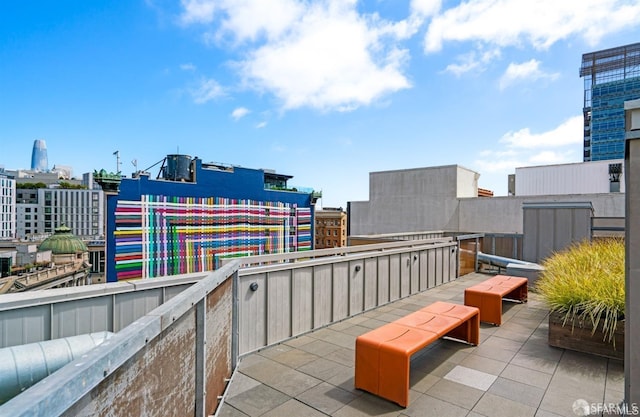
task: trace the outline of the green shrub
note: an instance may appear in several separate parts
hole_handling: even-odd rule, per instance
[[[566,250],[554,254],[542,263],[544,269],[535,289],[547,303],[551,311],[563,314],[563,326],[568,322],[573,324],[582,321],[591,321],[595,330],[601,322],[606,339],[611,343],[618,320],[624,319],[625,299],[625,273],[624,269],[625,249],[624,241],[620,239],[605,239],[607,240],[586,241],[573,245]]]

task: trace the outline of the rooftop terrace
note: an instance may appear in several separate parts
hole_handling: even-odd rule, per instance
[[[522,304],[504,302],[503,324],[499,327],[481,323],[481,345],[472,346],[453,340],[441,339],[412,358],[410,385],[410,403],[407,409],[354,387],[354,349],[356,336],[403,316],[435,301],[442,300],[463,304],[464,289],[488,278],[487,274],[471,273],[439,286],[385,305],[273,346],[243,356],[224,396],[224,402],[217,412],[217,416],[414,416],[581,416],[581,410],[574,411],[574,406],[586,403],[594,407],[618,405],[624,397],[624,369],[623,362],[551,347],[547,343],[548,309],[535,294],[530,292],[529,302]]]

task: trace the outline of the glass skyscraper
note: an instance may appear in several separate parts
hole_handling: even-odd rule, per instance
[[[624,101],[640,98],[640,42],[629,45],[583,54],[579,77],[584,77],[584,104],[583,108],[584,126],[584,161],[592,161],[618,159],[624,159],[625,141],[625,124]]]
[[[33,146],[31,162],[31,170],[35,171],[44,172],[48,172],[48,160],[47,153],[46,144],[44,140],[35,140]]]

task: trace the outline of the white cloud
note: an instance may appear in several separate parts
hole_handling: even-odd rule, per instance
[[[196,88],[194,88],[190,91],[195,103],[199,104],[203,104],[207,102],[217,98],[225,95],[224,90],[220,84],[216,81],[212,79],[203,79]]]
[[[559,77],[559,73],[549,73],[545,72],[540,69],[540,61],[533,59],[520,64],[511,63],[499,81],[499,86],[501,90],[505,89],[513,84],[523,80],[528,81],[534,81],[542,79],[554,80]]]
[[[244,58],[234,64],[239,70],[245,87],[273,94],[285,110],[306,107],[324,110],[347,111],[369,104],[386,95],[410,87],[410,82],[403,73],[409,56],[408,50],[399,46],[399,42],[414,36],[419,26],[419,20],[388,22],[375,15],[362,15],[358,13],[356,0],[323,0],[319,1],[277,0],[266,2],[259,0],[224,0],[216,2],[201,0],[183,1],[182,22],[210,22],[216,10],[220,26],[205,35],[209,42],[217,42],[230,37]]]
[[[450,64],[445,68],[445,72],[450,72],[457,76],[461,75],[472,70],[477,71],[481,71],[485,69],[486,65],[495,59],[500,57],[501,53],[499,49],[496,48],[480,53],[480,51],[471,51],[457,57],[459,64]]]
[[[524,128],[515,132],[509,132],[502,137],[500,141],[510,147],[517,148],[524,148],[528,149],[546,147],[559,147],[580,144],[583,140],[583,116],[574,116],[564,122],[556,128],[547,132],[537,134],[531,133],[529,128]]]
[[[184,10],[180,17],[180,22],[185,25],[195,23],[209,23],[213,21],[216,8],[216,2],[212,0],[181,0],[181,4]]]
[[[258,123],[256,126],[257,129],[265,128],[267,126],[267,122],[265,121]]]
[[[180,69],[186,71],[194,71],[196,70],[196,66],[194,64],[190,63],[180,64]]]
[[[580,36],[594,46],[604,35],[635,26],[640,18],[640,3],[636,0],[589,0],[573,1],[541,0],[533,1],[511,0],[470,0],[447,10],[433,18],[425,35],[424,46],[426,52],[435,52],[441,50],[445,42],[460,42],[471,41],[495,45],[501,47],[529,44],[538,49],[546,49],[558,41],[573,36]]]
[[[251,112],[250,111],[250,110],[244,107],[238,107],[232,111],[231,116],[236,121],[242,118]]]
[[[514,173],[517,167],[557,164],[581,161],[581,147],[576,145],[582,143],[582,116],[576,116],[570,118],[557,127],[549,131],[537,134],[531,133],[530,128],[523,128],[516,132],[507,132],[499,141],[502,147],[495,149],[488,149],[481,152],[472,165],[481,173],[486,173],[490,175],[499,174],[505,177],[509,174]]]
[[[428,17],[432,16],[436,14],[440,11],[442,4],[442,0],[411,0],[410,7],[412,13],[422,17]]]

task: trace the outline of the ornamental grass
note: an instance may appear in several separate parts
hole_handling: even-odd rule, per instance
[[[547,303],[551,311],[563,315],[563,326],[569,323],[573,326],[582,321],[592,323],[594,331],[601,325],[607,342],[612,341],[618,321],[624,319],[625,301],[625,273],[624,269],[625,247],[623,239],[603,239],[605,240],[585,241],[573,245],[563,251],[555,253],[542,263],[544,269],[535,289]]]

